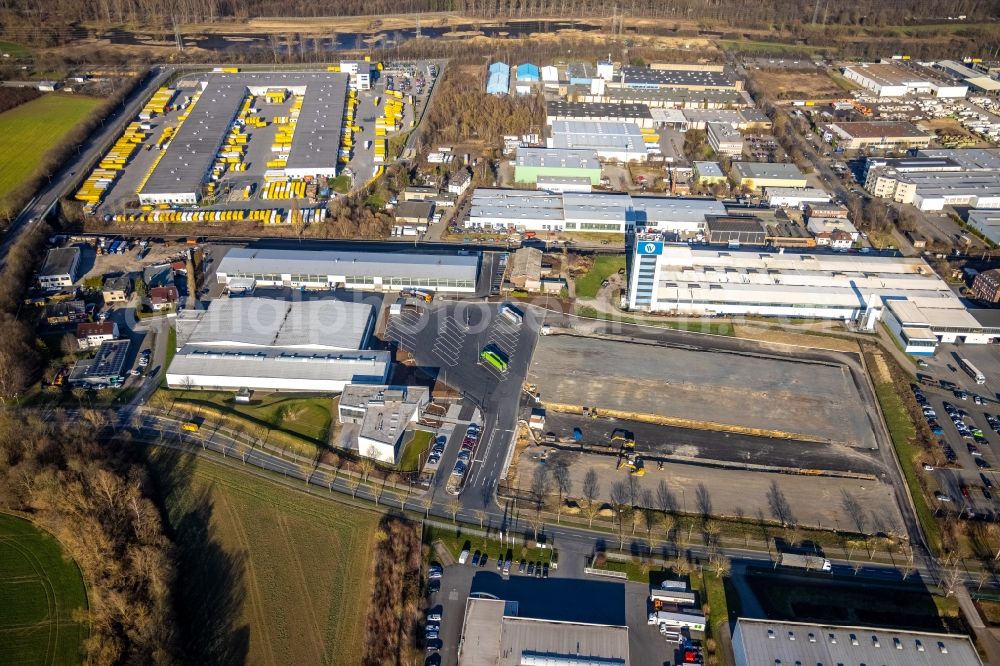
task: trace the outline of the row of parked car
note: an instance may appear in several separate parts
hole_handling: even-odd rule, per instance
[[[428,611],[426,618],[424,639],[428,656],[425,661],[425,666],[438,666],[441,662],[439,651],[443,644],[440,638],[440,625],[442,618],[442,610],[440,606],[435,606]],[[428,569],[428,593],[432,594],[440,591],[441,581],[443,574],[443,567],[437,563],[431,563]]]
[[[462,480],[470,465],[474,450],[479,440],[480,434],[480,429],[477,424],[471,423],[468,427],[454,467],[452,472],[453,482],[449,484],[449,488],[453,489],[453,493],[457,495]]]
[[[541,561],[529,561],[522,557],[517,566],[517,573],[540,578],[547,578],[549,573],[549,564]],[[514,562],[509,552],[505,558],[502,554],[497,557],[496,568],[505,576],[509,576]],[[489,560],[489,554],[477,550],[472,555],[470,566],[484,568]],[[469,554],[468,550],[464,550],[458,560],[460,564],[465,564],[468,559]]]

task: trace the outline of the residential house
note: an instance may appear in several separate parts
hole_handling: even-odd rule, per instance
[[[106,278],[102,288],[102,293],[103,299],[106,304],[113,303],[123,303],[128,301],[132,287],[131,279],[127,274],[122,276]]]
[[[472,181],[472,175],[468,168],[461,168],[451,179],[448,186],[448,192],[453,194],[459,196],[467,190]]]
[[[162,287],[155,287],[149,290],[148,298],[150,306],[153,311],[160,311],[176,306],[179,296],[177,288],[173,285]]]
[[[117,323],[107,321],[96,323],[86,322],[77,325],[76,336],[80,349],[88,349],[98,347],[103,342],[117,339],[119,335],[119,331]]]

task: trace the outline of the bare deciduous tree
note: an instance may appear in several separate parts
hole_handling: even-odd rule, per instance
[[[593,520],[599,510],[599,505],[597,501],[600,496],[600,486],[596,470],[590,467],[585,475],[582,486],[582,490],[585,501],[585,510],[589,520],[589,527],[592,527]]]

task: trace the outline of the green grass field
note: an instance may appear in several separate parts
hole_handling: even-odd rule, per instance
[[[0,40],[0,53],[10,54],[11,57],[17,58],[27,56],[29,53],[28,49],[16,43]]]
[[[372,592],[372,572],[379,514],[319,499],[207,460],[157,449],[151,452],[152,464],[174,538],[180,550],[178,608],[183,638],[191,650],[192,663],[303,664],[353,664],[361,661],[367,611]]]
[[[594,298],[601,287],[601,282],[619,270],[625,267],[625,256],[598,256],[595,260],[591,270],[586,274],[576,279],[576,297],[581,298]]]
[[[264,424],[270,428],[292,434],[321,446],[327,446],[332,419],[332,413],[335,403],[333,398],[287,394],[271,394],[260,397],[254,396],[252,404],[238,404],[233,401],[234,394],[229,392],[169,390],[169,394],[175,398],[178,407],[188,403],[195,405],[202,404],[222,412],[243,417],[252,422]]]
[[[24,665],[38,664],[49,666],[80,663],[82,659],[81,644],[88,634],[87,624],[74,617],[88,608],[86,590],[80,570],[72,560],[64,559],[61,546],[52,536],[23,519],[0,513],[0,663]]]
[[[406,444],[404,451],[400,459],[399,468],[402,471],[417,471],[421,454],[425,452],[430,446],[432,438],[432,433],[424,430],[414,430],[412,436]]]
[[[88,97],[57,94],[47,94],[41,97],[0,114],[0,153],[4,158],[0,163],[0,200],[6,199],[10,192],[35,172],[46,153],[58,143],[67,131],[83,119],[101,103],[100,99]]]

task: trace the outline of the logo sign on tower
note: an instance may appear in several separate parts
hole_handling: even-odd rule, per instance
[[[638,244],[638,253],[642,255],[661,255],[663,251],[663,242],[641,241]]]

